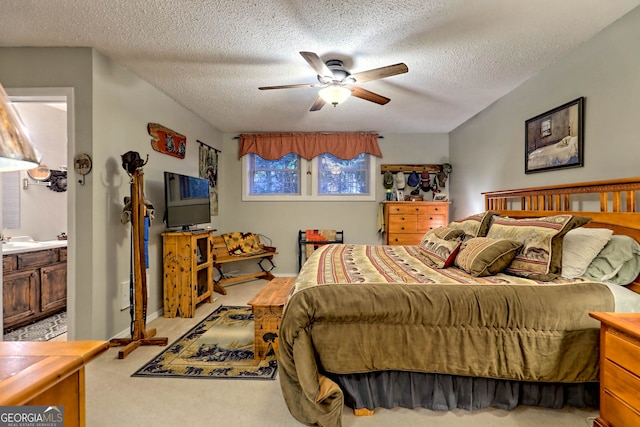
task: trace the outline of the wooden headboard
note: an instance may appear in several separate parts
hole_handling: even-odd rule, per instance
[[[640,242],[640,213],[636,204],[639,199],[640,185],[640,177],[577,183],[519,189],[484,192],[485,208],[504,216],[519,218],[546,216],[561,214],[571,214],[585,216],[593,219],[586,227],[610,228],[616,234],[628,235]],[[640,276],[628,287],[636,292],[640,293]]]

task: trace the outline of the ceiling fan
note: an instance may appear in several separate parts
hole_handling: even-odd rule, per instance
[[[331,103],[334,107],[345,100],[350,96],[354,96],[372,102],[382,105],[388,103],[390,99],[357,86],[357,84],[388,77],[408,72],[408,68],[404,62],[352,74],[345,69],[341,60],[333,59],[324,62],[316,53],[301,51],[300,53],[317,74],[318,83],[271,86],[259,87],[260,90],[299,88],[322,88],[309,111],[318,111],[327,103]]]

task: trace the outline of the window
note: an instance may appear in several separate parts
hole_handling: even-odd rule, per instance
[[[318,195],[360,195],[369,193],[368,170],[369,156],[363,153],[352,159],[348,160],[342,160],[337,158],[330,154],[325,153],[317,157],[318,167]]]
[[[320,155],[309,161],[302,158],[298,155],[291,153],[277,160],[266,160],[255,154],[249,154],[243,157],[243,200],[252,201],[262,200],[269,201],[287,200],[292,201],[330,200],[335,201],[369,201],[376,200],[372,190],[372,184],[374,180],[375,158],[368,154],[362,153],[350,160],[343,160],[327,153]]]
[[[266,160],[257,155],[252,155],[246,156],[250,162],[248,180],[249,178],[249,194],[254,195],[293,195],[300,194],[300,166],[301,160],[298,155],[291,153],[277,160]]]

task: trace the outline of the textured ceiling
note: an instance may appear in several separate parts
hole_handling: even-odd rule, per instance
[[[402,133],[449,132],[638,5],[640,0],[475,0],[410,0],[374,1],[352,0],[218,0],[0,0],[0,46],[92,46],[175,99],[223,132],[326,131],[372,131]],[[335,108],[329,105],[316,112],[309,111],[319,89],[313,88],[259,91],[259,86],[318,82],[314,72],[298,52],[314,51],[324,60],[340,58],[352,73],[402,62],[410,68],[408,73],[361,84],[364,88],[392,99],[382,106],[353,97]]]

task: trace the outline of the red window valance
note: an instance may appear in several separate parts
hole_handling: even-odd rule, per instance
[[[271,133],[267,134],[240,134],[240,141],[239,158],[249,153],[254,153],[267,160],[276,160],[290,153],[295,153],[308,160],[327,152],[340,159],[346,160],[352,159],[362,153],[367,153],[378,157],[382,157],[377,140],[379,136],[375,133],[333,133],[329,134],[321,133]]]

